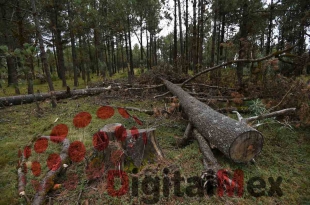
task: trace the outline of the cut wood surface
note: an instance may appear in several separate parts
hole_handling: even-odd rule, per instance
[[[261,152],[263,145],[263,135],[253,128],[242,122],[237,121],[217,112],[208,106],[187,93],[180,87],[166,80],[162,80],[170,92],[177,96],[184,112],[189,116],[189,120],[198,131],[202,135],[213,145],[214,145],[229,158],[236,162],[248,162]]]

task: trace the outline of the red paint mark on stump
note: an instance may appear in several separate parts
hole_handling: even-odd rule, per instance
[[[115,135],[117,139],[117,140],[122,141],[124,141],[126,139],[127,135],[126,130],[124,126],[117,126],[115,129]]]
[[[147,133],[145,131],[142,135],[144,144],[145,146],[147,143]]]
[[[135,140],[138,139],[139,135],[139,131],[136,127],[132,127],[130,130],[132,136]]]
[[[108,135],[104,132],[100,132],[100,131],[96,133],[93,136],[93,144],[94,148],[98,150],[99,151],[103,151],[109,144],[109,140]]]

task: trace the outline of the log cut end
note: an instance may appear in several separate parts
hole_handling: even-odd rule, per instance
[[[229,151],[230,157],[230,158],[236,162],[248,162],[260,153],[262,149],[263,145],[263,135],[259,132],[255,130],[250,130],[239,135],[234,141],[230,147]]]

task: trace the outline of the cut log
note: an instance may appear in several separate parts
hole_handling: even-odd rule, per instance
[[[166,80],[162,80],[170,92],[177,96],[184,112],[188,115],[189,120],[198,131],[201,134],[213,145],[214,145],[229,158],[236,162],[248,162],[261,152],[263,145],[263,135],[253,128],[242,122],[237,121],[217,112],[187,93],[180,87]]]

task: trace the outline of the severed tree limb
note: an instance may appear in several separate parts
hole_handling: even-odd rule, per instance
[[[296,109],[297,108],[288,108],[286,109],[285,109],[277,111],[262,115],[258,116],[255,116],[247,118],[242,119],[242,122],[248,123],[256,120],[260,120],[273,117],[289,114],[294,113]]]
[[[201,98],[197,97],[196,99],[202,102],[205,102],[213,100],[215,101],[226,102],[233,102],[234,99],[239,99],[243,101],[249,101],[255,99],[253,98],[245,98],[247,97],[243,98],[230,98],[232,97],[228,98]]]
[[[160,85],[155,85],[143,87],[136,87],[126,88],[125,91],[130,90],[143,90],[150,89],[154,89],[162,87],[164,87],[164,84],[158,84]]]
[[[214,70],[220,68],[224,66],[230,65],[234,63],[238,63],[242,62],[247,63],[253,63],[263,61],[286,52],[292,50],[292,49],[297,46],[292,46],[288,48],[281,51],[277,51],[271,54],[261,58],[255,59],[239,59],[227,62],[210,68],[208,68],[198,73],[192,77],[184,81],[181,85],[181,87],[182,87],[189,82],[193,80],[203,74]]]
[[[171,92],[169,90],[168,92],[158,95],[157,95],[153,97],[154,99],[166,96],[167,95]]]
[[[177,145],[178,147],[182,147],[188,144],[188,141],[192,139],[193,137],[192,135],[193,125],[189,122],[184,133],[183,138],[182,138],[177,141]]]
[[[43,179],[40,183],[40,186],[36,193],[32,202],[32,205],[40,205],[44,203],[45,197],[47,193],[53,186],[54,180],[57,175],[63,168],[63,167],[64,166],[59,166],[59,168],[55,170],[49,170]],[[70,142],[67,138],[63,140],[62,145],[63,146],[62,150],[60,154],[61,161],[61,165],[63,164],[63,162],[67,160],[68,156],[68,149],[70,145]],[[50,138],[50,136],[41,136],[41,138],[51,139]]]
[[[231,111],[236,114],[238,118],[238,120],[240,123],[243,119],[242,115],[237,111]]]
[[[218,89],[229,90],[237,90],[235,88],[231,88],[218,86],[214,86],[205,84],[193,83],[191,84],[186,85],[189,86],[193,86],[191,85],[198,86],[214,89]]]
[[[205,170],[212,170],[216,173],[221,167],[218,163],[216,158],[214,156],[211,149],[208,144],[208,143],[204,137],[195,129],[193,129],[193,135],[194,137],[197,141],[199,145],[200,151],[202,152],[204,161]]]
[[[289,93],[292,89],[294,86],[294,84],[293,84],[283,97],[280,102],[276,105],[270,108],[268,111],[270,111],[274,109],[280,105]]]

